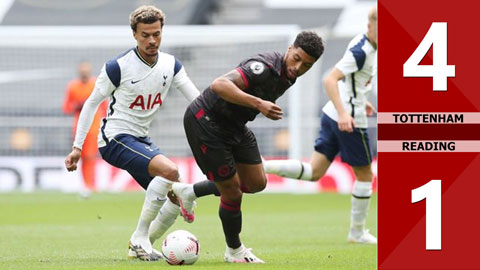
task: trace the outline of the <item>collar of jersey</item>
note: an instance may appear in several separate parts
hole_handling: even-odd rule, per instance
[[[138,49],[139,48],[135,47],[134,51],[138,58],[145,64],[151,68],[152,68],[157,64],[158,60],[158,54],[157,57],[156,61],[152,64],[148,63],[141,55],[138,51]]]

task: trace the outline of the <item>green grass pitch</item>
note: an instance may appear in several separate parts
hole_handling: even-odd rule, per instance
[[[212,196],[199,199],[194,224],[188,224],[180,217],[170,231],[176,229],[186,229],[198,237],[201,248],[200,257],[196,264],[191,266],[170,266],[163,261],[155,262],[144,262],[126,259],[127,247],[129,238],[135,227],[143,201],[143,192],[111,194],[99,193],[86,200],[81,200],[77,194],[47,193],[35,193],[31,194],[13,193],[0,194],[0,270],[57,269],[172,269],[172,267],[184,267],[188,269],[290,269],[298,270],[307,269],[358,269],[365,270],[376,269],[377,246],[350,244],[346,241],[349,224],[350,196],[329,193],[302,195],[278,194],[257,194],[244,196],[242,207],[243,217],[243,229],[241,238],[247,247],[253,248],[255,254],[266,261],[266,265],[230,264],[223,262],[225,243],[218,214],[218,198]],[[367,226],[376,236],[376,195],[371,202]],[[160,248],[162,242],[155,243],[155,247]]]

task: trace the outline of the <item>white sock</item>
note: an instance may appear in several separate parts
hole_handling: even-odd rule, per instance
[[[180,184],[185,186],[184,193],[188,198],[190,200],[194,200],[198,199],[198,198],[195,193],[194,188],[194,184],[192,184],[180,183]]]
[[[351,205],[352,203],[351,212],[351,225],[350,229],[352,233],[356,233],[360,234],[365,228],[366,219],[368,211],[370,198],[372,194],[372,182],[365,182],[356,180],[353,187],[352,194]]]
[[[171,187],[171,181],[165,179],[160,177],[155,177],[150,183],[147,188],[145,199],[140,216],[137,227],[131,238],[147,238],[150,224],[155,218],[159,212],[160,209],[167,199],[166,196]]]
[[[298,160],[270,160],[264,162],[264,168],[266,173],[271,173],[276,174],[283,177],[298,179],[307,180],[312,181],[312,166],[308,163],[302,162]]]
[[[234,249],[227,246],[227,249],[230,254],[235,254],[241,251],[242,251],[246,248],[243,244],[243,242],[240,247]]]
[[[154,221],[150,224],[149,233],[149,238],[152,245],[153,245],[155,241],[159,239],[174,223],[176,219],[180,212],[180,207],[175,204],[168,199],[165,203],[161,208],[157,216]]]

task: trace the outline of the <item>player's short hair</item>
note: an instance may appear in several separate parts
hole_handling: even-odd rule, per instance
[[[307,54],[316,59],[317,59],[323,54],[324,50],[324,45],[321,37],[316,34],[315,32],[311,31],[302,31],[302,32],[298,34],[295,40],[293,45],[297,48],[299,47],[304,50]]]
[[[373,6],[370,10],[368,14],[368,18],[369,22],[377,22],[377,6]]]
[[[131,29],[135,32],[136,32],[138,23],[151,24],[157,22],[155,21],[160,21],[161,25],[161,27],[163,27],[165,18],[165,15],[162,10],[161,10],[154,6],[150,5],[143,5],[134,10],[130,15],[130,23]]]

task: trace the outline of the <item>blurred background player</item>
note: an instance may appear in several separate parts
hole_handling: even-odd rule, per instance
[[[127,51],[117,58],[109,61],[105,64],[96,82],[94,90],[83,107],[78,124],[72,152],[65,158],[65,165],[69,171],[75,170],[81,156],[82,148],[86,135],[92,123],[96,109],[105,98],[110,97],[110,103],[107,117],[103,121],[98,140],[99,148],[102,158],[112,165],[128,171],[133,177],[146,191],[145,199],[138,223],[129,243],[129,256],[149,261],[159,260],[160,254],[153,250],[150,238],[158,237],[173,224],[179,212],[178,207],[166,197],[173,182],[179,181],[180,176],[176,164],[166,157],[148,136],[149,128],[155,113],[161,107],[172,85],[179,90],[189,102],[199,95],[198,90],[191,81],[181,63],[172,55],[159,51],[165,16],[161,10],[153,6],[141,6],[130,14],[130,24],[137,46]],[[189,213],[190,222],[193,221],[193,214]]]
[[[322,116],[320,134],[315,143],[315,150],[311,157],[310,163],[306,163],[296,160],[271,160],[265,162],[265,169],[267,173],[271,173],[286,177],[312,181],[317,181],[324,175],[337,154],[340,153],[342,160],[352,166],[356,179],[353,186],[351,202],[351,222],[348,242],[371,244],[377,244],[377,239],[366,230],[365,226],[372,189],[373,174],[371,168],[372,156],[367,131],[367,116],[372,115],[375,111],[374,107],[366,100],[371,90],[371,80],[376,71],[377,45],[377,9],[373,6],[368,15],[368,33],[358,35],[350,42],[342,59],[338,62],[325,80],[325,87],[330,100],[323,108],[324,115]]]
[[[266,179],[255,135],[245,124],[254,120],[257,114],[261,113],[269,119],[278,120],[282,118],[283,110],[274,103],[289,88],[294,84],[297,78],[309,70],[324,52],[323,41],[316,33],[305,31],[297,35],[295,42],[289,47],[286,53],[270,52],[256,55],[241,62],[237,68],[218,78],[196,99],[192,102],[185,112],[184,121],[185,132],[196,161],[199,166],[210,181],[206,180],[193,185],[174,183],[173,189],[182,205],[191,208],[193,202],[196,198],[212,194],[221,194],[219,212],[227,245],[224,260],[233,263],[265,263],[242,244],[239,237],[242,226],[241,202],[243,193],[254,193],[262,191],[266,186]]]
[[[90,62],[86,61],[81,61],[78,66],[78,77],[68,83],[66,94],[63,105],[63,112],[74,116],[73,133],[75,136],[79,117],[81,110],[85,102],[94,89],[96,77],[91,76],[92,70],[92,66]],[[81,157],[82,160],[81,167],[82,176],[84,181],[85,189],[82,193],[83,196],[88,196],[90,192],[95,191],[95,164],[98,153],[97,139],[101,120],[106,114],[108,104],[107,102],[103,102],[98,109],[94,117],[91,127],[88,131],[82,148]]]

